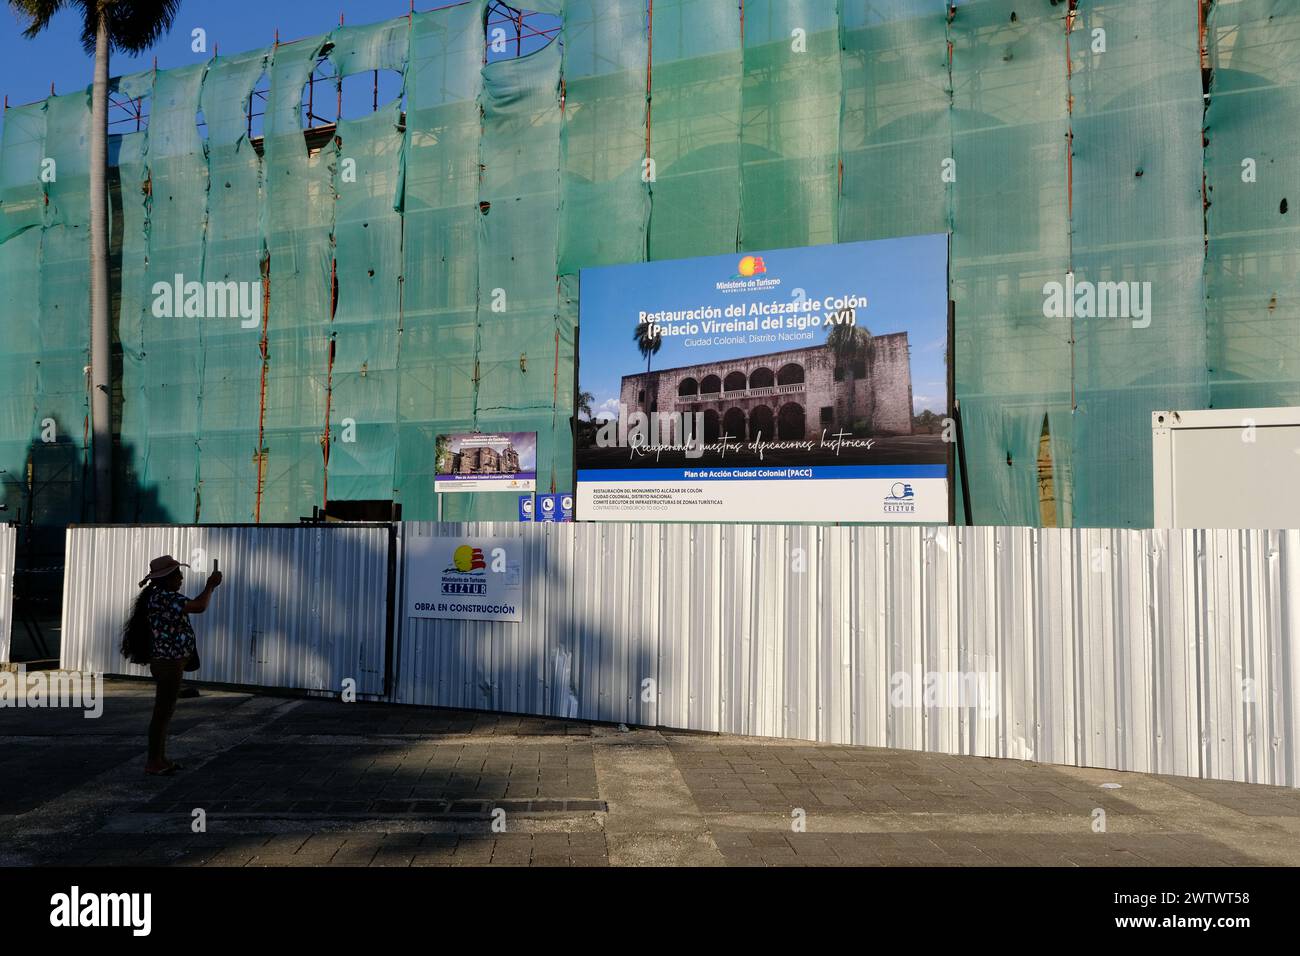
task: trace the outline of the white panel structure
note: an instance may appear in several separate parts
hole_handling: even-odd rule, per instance
[[[1283,528],[1300,526],[1300,455],[1300,407],[1156,411],[1152,416],[1154,526],[1166,528]]]
[[[224,526],[72,527],[68,529],[61,660],[62,668],[106,673],[145,675],[148,669],[131,664],[119,654],[122,627],[152,558],[165,554],[192,565],[181,591],[190,597],[201,590],[215,558],[225,579],[205,614],[192,616],[202,666],[193,680],[339,693],[344,679],[355,679],[358,694],[383,695],[385,687],[390,530],[388,526],[328,524],[311,526]]]
[[[0,524],[0,662],[8,662],[10,658],[13,621],[13,598],[17,535],[17,529],[14,525]]]

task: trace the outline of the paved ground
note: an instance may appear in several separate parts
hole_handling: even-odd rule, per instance
[[[0,708],[0,864],[294,866],[597,865],[1300,865],[1300,790],[877,749],[617,728],[564,721],[210,691],[179,703],[171,754],[187,768],[170,779],[142,775],[143,735],[153,697],[150,683],[111,681],[103,718],[86,721],[78,711]],[[1098,810],[1105,813],[1105,832],[1093,832]],[[193,832],[199,810],[207,831]]]

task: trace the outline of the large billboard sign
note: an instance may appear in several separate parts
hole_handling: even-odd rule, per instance
[[[942,429],[949,410],[947,363],[948,339],[947,238],[944,234],[697,259],[641,263],[581,271],[579,354],[580,414],[576,455],[578,520],[945,523],[949,518],[949,456]]]

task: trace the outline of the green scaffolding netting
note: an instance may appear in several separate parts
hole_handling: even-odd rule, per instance
[[[842,94],[841,45],[837,4],[820,0],[750,0],[745,5],[742,90],[740,244],[746,250],[792,248],[836,241],[839,143]]]
[[[957,318],[955,382],[961,408],[973,505],[983,521],[1005,524],[1038,524],[1038,446],[1046,413],[1069,408],[1069,330],[1065,321],[1043,316],[1043,284],[1064,278],[1069,266],[1067,155],[1069,126],[1067,76],[1059,61],[1064,57],[1065,29],[1061,11],[1048,5],[1029,6],[1008,1],[961,6],[947,30],[952,47],[950,78],[952,93],[947,154],[929,171],[945,194],[951,232],[951,292]]]
[[[335,174],[334,249],[338,294],[331,329],[332,360],[329,378],[329,428],[328,495],[339,500],[393,500],[397,443],[396,407],[398,387],[397,361],[402,284],[393,266],[402,261],[401,181],[403,141],[400,95],[362,119],[338,121],[338,154]],[[404,72],[411,25],[404,20],[372,27],[341,28],[331,35],[331,57],[339,78],[379,70]]]
[[[333,178],[337,156],[336,140],[308,144],[302,132],[302,92],[329,37],[319,36],[276,47],[271,66],[265,120],[266,243],[270,281],[268,316],[268,371],[264,405],[265,474],[260,518],[292,519],[302,513],[305,505],[323,503],[325,490],[324,439],[326,425],[332,288],[332,233],[336,203]],[[331,91],[327,88],[314,91],[327,100]]]
[[[561,132],[562,187],[559,274],[575,275],[581,268],[645,260],[650,208],[649,184],[643,170],[646,150],[648,38],[645,3],[640,0],[572,0],[567,4],[562,68],[565,81],[565,120]],[[590,227],[599,220],[601,229]]]
[[[5,347],[0,353],[0,461],[0,500],[7,515],[21,515],[28,501],[27,463],[35,441],[39,440],[39,360],[41,355],[39,289],[39,264],[45,209],[45,190],[40,176],[44,154],[45,103],[7,110],[0,148],[0,289],[3,293]],[[72,455],[80,454],[69,443],[66,450]]]
[[[186,316],[185,302],[193,288],[203,282],[205,224],[209,181],[196,115],[206,64],[158,73],[153,85],[147,144],[148,184],[146,230],[147,265],[143,273],[147,308],[142,320],[140,385],[145,453],[141,479],[162,514],[173,520],[196,521],[202,516],[199,478],[203,436],[200,426],[206,376],[208,326],[218,320]],[[170,313],[154,304],[169,299]],[[182,298],[181,315],[176,308],[178,290]]]
[[[579,271],[609,264],[949,231],[955,391],[961,405],[971,517],[981,523],[1141,526],[1152,521],[1150,412],[1160,409],[1300,404],[1300,132],[1300,10],[1287,0],[1214,3],[1202,25],[1194,2],[1082,0],[1077,4],[892,0],[534,0],[530,8],[563,16],[561,39],[523,58],[485,63],[485,0],[114,81],[115,97],[149,103],[147,126],[110,137],[117,518],[140,521],[292,521],[331,500],[395,500],[409,519],[513,518],[512,495],[434,495],[435,436],[451,431],[538,431],[540,490],[570,489]],[[87,517],[89,92],[85,90],[6,111],[0,147],[0,297],[7,348],[0,355],[0,478],[8,511],[48,525]],[[1048,288],[1068,281],[1123,285],[1141,295],[1125,316],[1049,315]],[[340,85],[380,70],[401,74],[396,98],[331,125]],[[250,314],[203,318],[185,315],[186,287],[249,290]],[[304,86],[315,71],[313,117],[304,131]]]
[[[878,3],[842,3],[843,52],[841,56],[843,101],[840,137],[843,178],[838,197],[839,239],[845,242],[948,232],[947,188],[937,173],[952,153],[946,19],[924,11],[912,0],[892,0]]]
[[[479,303],[475,347],[476,392],[473,425],[483,432],[538,432],[537,473],[543,491],[554,485],[572,489],[572,433],[568,419],[572,401],[573,328],[559,323],[556,266],[559,240],[560,90],[560,54],[553,44],[523,59],[497,61],[483,68],[480,206],[478,229]],[[465,495],[447,495],[443,517],[460,520],[474,515],[503,521],[517,517],[517,501],[505,494]],[[561,400],[559,372],[566,377]]]
[[[149,447],[145,430],[147,404],[143,387],[148,370],[145,337],[153,332],[149,324],[151,300],[145,282],[148,253],[148,211],[149,193],[147,154],[149,139],[146,131],[130,130],[109,137],[111,246],[114,252],[110,266],[111,310],[118,320],[113,330],[114,360],[112,367],[114,421],[119,423],[114,436],[114,483],[118,488],[140,488],[145,459],[141,452]],[[152,71],[119,78],[112,95],[137,102],[143,108],[143,100],[150,95],[154,78]],[[116,500],[115,517],[124,520],[145,520],[143,515],[157,513],[152,501],[134,493]]]
[[[39,263],[27,266],[36,274],[36,293],[31,302],[38,316],[35,386],[35,419],[26,429],[33,438],[29,453],[31,490],[24,510],[36,524],[57,523],[66,515],[79,515],[85,506],[89,408],[86,367],[89,363],[89,201],[88,158],[90,98],[89,90],[47,99],[43,152],[53,162],[51,180],[45,184],[47,205],[39,250]],[[22,470],[22,465],[16,462],[5,470]],[[12,309],[7,291],[0,298]]]
[[[648,251],[651,259],[671,259],[730,253],[738,249],[741,200],[740,158],[744,59],[737,5],[729,0],[660,0],[653,5],[652,28],[653,43],[650,75],[650,157],[654,162]]]
[[[1249,4],[1217,4],[1210,10],[1211,98],[1207,109],[1205,165],[1210,204],[1208,211],[1209,237],[1205,271],[1207,314],[1207,362],[1211,407],[1300,406],[1300,227],[1296,207],[1300,193],[1300,71],[1300,8],[1287,0],[1258,0]]]
[[[1149,283],[1149,314],[1140,318],[1080,318],[1074,322],[1076,411],[1073,422],[1073,506],[1078,524],[1136,526],[1151,525],[1151,411],[1162,408],[1207,407],[1203,215],[1201,192],[1203,103],[1199,70],[1188,68],[1198,60],[1198,18],[1195,4],[1171,5],[1155,0],[1103,3],[1082,1],[1078,44],[1073,46],[1074,212],[1072,222],[1072,266],[1079,280]],[[1106,52],[1094,54],[1090,41],[1095,30],[1105,30]]]
[[[203,261],[203,282],[239,282],[259,293],[264,258],[265,195],[263,159],[253,145],[247,113],[261,111],[253,92],[266,73],[271,51],[261,50],[229,57],[216,57],[209,65],[201,93],[209,174],[207,216]],[[261,348],[263,305],[257,294],[252,319],[208,322],[203,335],[204,357],[203,399],[200,407],[202,442],[198,452],[202,520],[217,522],[250,522],[256,518],[260,454],[258,400],[261,391],[263,364]]]
[[[479,103],[483,82],[481,70],[485,40],[482,3],[471,3],[433,14],[418,14],[413,18],[407,74],[407,139],[404,216],[407,238],[404,250],[403,323],[399,356],[397,485],[405,516],[438,517],[438,507],[431,477],[431,453],[438,434],[472,430],[476,387],[475,345],[479,292],[479,169],[482,123]]]

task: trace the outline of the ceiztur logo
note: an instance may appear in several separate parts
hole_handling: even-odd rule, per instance
[[[884,498],[884,512],[894,514],[904,514],[915,513],[916,509],[915,502],[915,493],[911,485],[902,481],[893,483],[889,494]]]

